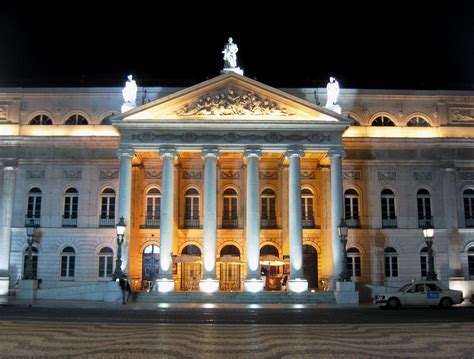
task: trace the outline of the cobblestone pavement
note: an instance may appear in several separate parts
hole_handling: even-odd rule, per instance
[[[149,357],[160,358],[292,358],[335,358],[345,357],[356,358],[368,357],[453,358],[472,358],[474,354],[474,342],[472,336],[474,329],[474,323],[459,323],[425,324],[421,323],[401,324],[311,324],[277,325],[253,324],[160,324],[102,323],[0,320],[0,358],[20,358],[40,356],[44,358],[141,358]]]

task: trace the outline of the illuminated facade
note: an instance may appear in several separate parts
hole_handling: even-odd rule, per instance
[[[326,89],[307,88],[278,90],[231,72],[189,88],[139,88],[137,108],[120,115],[122,100],[120,88],[54,89],[0,89],[1,234],[0,269],[2,292],[14,288],[24,269],[26,243],[25,224],[32,220],[40,226],[34,253],[35,272],[42,281],[42,290],[59,293],[61,288],[94,288],[110,281],[115,264],[116,246],[115,224],[122,215],[127,225],[123,267],[136,290],[160,285],[174,291],[242,291],[263,278],[266,290],[306,290],[305,285],[320,290],[338,276],[342,268],[342,248],[336,229],[342,217],[350,227],[347,246],[349,270],[362,299],[370,293],[363,284],[394,285],[426,275],[426,248],[421,229],[428,221],[434,226],[435,270],[441,280],[474,278],[474,142],[474,103],[470,92],[341,90],[339,100],[343,116],[316,105],[325,101]]]

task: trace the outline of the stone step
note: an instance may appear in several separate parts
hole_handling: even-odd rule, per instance
[[[144,292],[139,292],[134,294],[132,301],[139,303],[231,303],[254,304],[335,304],[336,300],[333,292],[322,292],[289,293],[287,292],[265,292],[261,293],[231,292],[205,293],[199,292],[185,292],[163,293],[152,292],[148,293]]]

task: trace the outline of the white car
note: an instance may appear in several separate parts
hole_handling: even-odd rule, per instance
[[[444,308],[449,308],[454,304],[459,304],[463,302],[463,292],[458,290],[452,290],[447,288],[437,281],[421,281],[406,284],[400,288],[397,292],[380,294],[376,295],[374,299],[374,303],[380,303],[385,304],[385,307],[393,309],[399,308],[401,306],[413,305],[414,306],[431,306],[435,305]]]

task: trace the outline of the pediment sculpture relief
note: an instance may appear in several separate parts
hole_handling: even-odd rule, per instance
[[[191,104],[186,104],[175,113],[180,116],[204,116],[208,115],[221,116],[237,115],[266,116],[270,115],[277,116],[289,116],[295,114],[287,112],[287,109],[281,107],[276,103],[269,99],[264,98],[255,93],[241,91],[231,88],[224,91],[212,94],[208,94],[200,98],[195,102]]]

